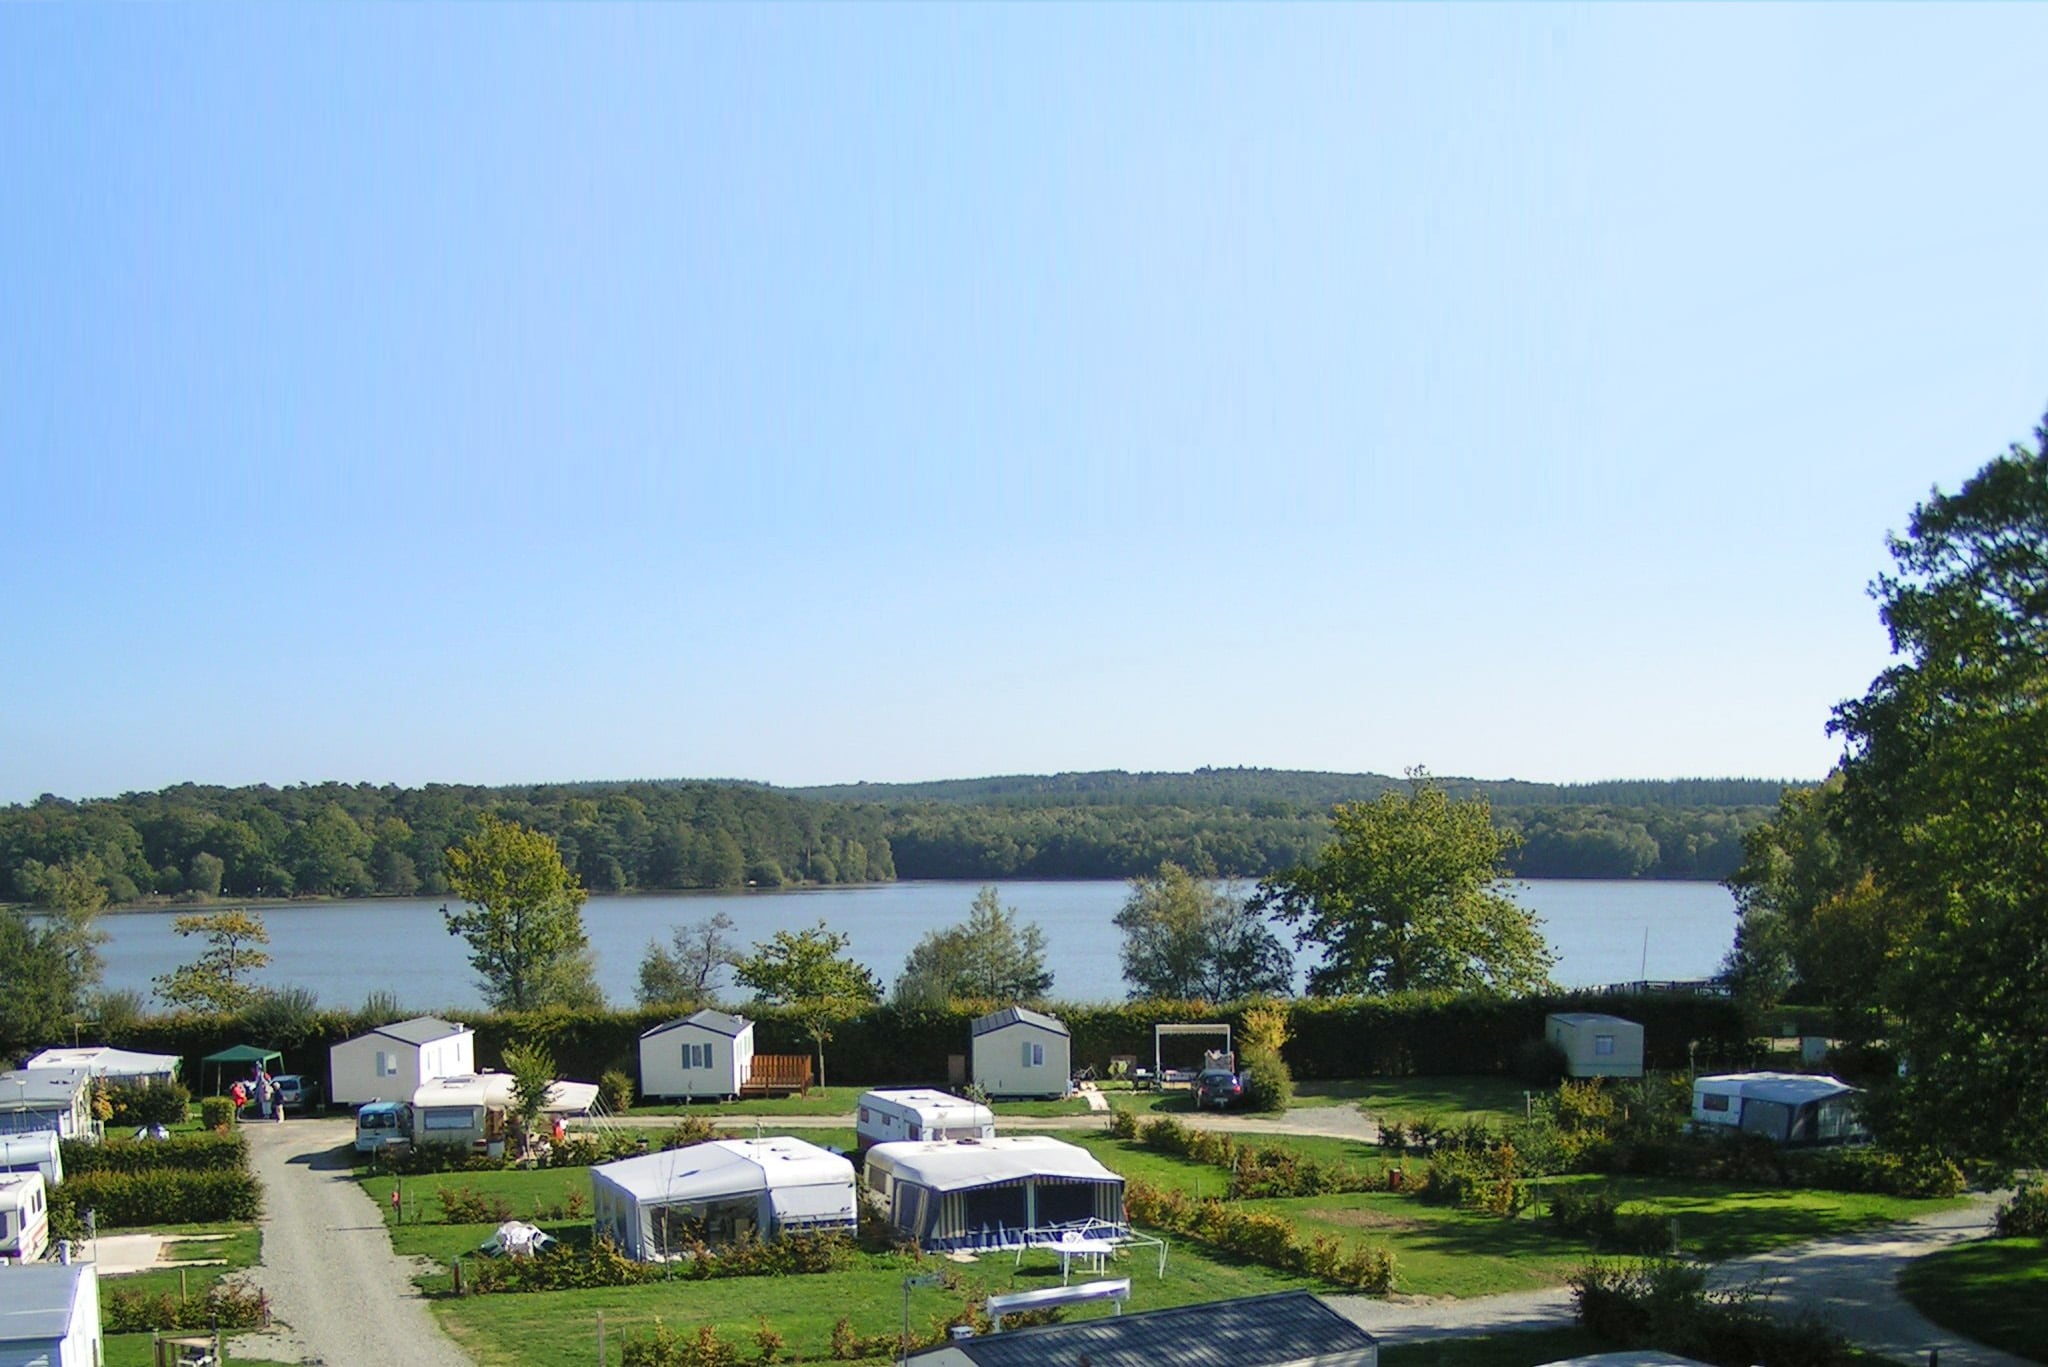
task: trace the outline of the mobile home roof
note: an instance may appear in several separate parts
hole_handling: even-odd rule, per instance
[[[1122,1180],[1085,1149],[1044,1135],[1022,1135],[980,1140],[882,1143],[869,1150],[867,1164],[891,1173],[898,1179],[939,1191],[960,1190],[1033,1177],[1048,1177],[1095,1181]]]

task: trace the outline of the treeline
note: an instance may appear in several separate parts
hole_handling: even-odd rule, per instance
[[[558,841],[565,861],[592,890],[716,888],[894,880],[896,871],[879,809],[808,802],[760,786],[732,783],[549,784],[528,787],[320,785],[227,788],[189,785],[79,804],[52,797],[0,810],[0,896],[23,901],[40,900],[45,869],[63,864],[83,868],[119,903],[155,895],[185,899],[445,894],[444,851],[472,832],[486,813],[547,832]]]
[[[1254,879],[1307,861],[1327,838],[1330,805],[1369,799],[1401,781],[1381,776],[1229,768],[1184,774],[1093,773],[789,791],[741,782],[662,781],[514,786],[317,784],[278,788],[187,785],[78,803],[54,797],[0,809],[0,900],[41,901],[46,869],[66,864],[88,871],[113,900],[446,894],[442,855],[487,813],[544,831],[559,841],[565,861],[593,892],[850,883],[898,879],[1126,878],[1152,874],[1164,860],[1210,876]],[[1763,780],[1685,780],[1567,786],[1445,779],[1454,796],[1487,796],[1499,823],[1524,837],[1511,865],[1520,877],[1725,879],[1742,861],[1742,835],[1768,817],[1785,785]]]

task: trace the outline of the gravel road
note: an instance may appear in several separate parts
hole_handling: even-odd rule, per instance
[[[254,1169],[264,1188],[261,1266],[251,1271],[250,1280],[270,1294],[278,1327],[264,1334],[236,1338],[233,1356],[338,1367],[473,1367],[471,1360],[448,1339],[411,1283],[416,1268],[393,1253],[381,1214],[353,1179],[342,1147],[352,1142],[353,1124],[344,1118],[246,1124]]]

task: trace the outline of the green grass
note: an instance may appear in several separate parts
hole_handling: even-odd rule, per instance
[[[104,1351],[104,1367],[153,1367],[153,1337],[149,1332],[106,1336],[103,1341]],[[237,1367],[284,1367],[267,1360],[260,1360],[246,1357],[233,1350],[231,1337],[226,1348],[228,1360]]]
[[[1382,1120],[1390,1118],[1406,1120],[1426,1116],[1439,1123],[1462,1123],[1472,1118],[1495,1123],[1523,1117],[1528,1088],[1515,1079],[1496,1076],[1441,1076],[1437,1077],[1381,1078],[1297,1085],[1297,1104],[1312,1104],[1300,1099],[1309,1088],[1317,1088],[1318,1104],[1338,1104],[1355,1101],[1369,1116]]]
[[[1923,1257],[1908,1265],[1899,1282],[1908,1300],[1932,1321],[1971,1338],[2032,1360],[2048,1362],[2048,1242],[2034,1237],[1972,1241]]]
[[[1020,1269],[1008,1253],[966,1265],[889,1253],[861,1253],[846,1271],[808,1276],[727,1278],[597,1290],[436,1299],[432,1306],[444,1325],[481,1367],[550,1367],[563,1362],[589,1362],[594,1356],[596,1316],[604,1314],[610,1364],[621,1362],[620,1332],[646,1329],[656,1316],[686,1335],[700,1322],[710,1322],[726,1339],[743,1341],[743,1356],[753,1358],[752,1334],[763,1317],[786,1337],[788,1357],[829,1358],[832,1326],[842,1316],[862,1335],[895,1333],[902,1323],[904,1276],[912,1272],[957,1273],[960,1284],[997,1292],[1058,1284],[1057,1261],[1046,1254],[1027,1255]],[[1132,1260],[1115,1264],[1115,1273],[1132,1279],[1130,1312],[1319,1285],[1314,1281],[1218,1257],[1184,1243],[1175,1243],[1163,1279],[1142,1250]],[[930,1287],[911,1291],[911,1324],[920,1331],[959,1308],[962,1292]],[[1083,1319],[1110,1312],[1106,1305],[1073,1308],[1068,1318]]]
[[[254,1265],[260,1257],[260,1235],[254,1225],[223,1223],[150,1227],[150,1231],[175,1240],[179,1235],[226,1234],[224,1239],[168,1243],[163,1254],[171,1262],[218,1258],[226,1260],[224,1265],[185,1268],[169,1267],[104,1279],[103,1288],[145,1291],[149,1294],[178,1293],[182,1270],[187,1295],[202,1296],[226,1273]]]

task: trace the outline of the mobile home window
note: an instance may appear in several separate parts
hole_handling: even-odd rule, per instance
[[[859,1108],[858,1118],[860,1124],[867,1124],[870,1120],[869,1107],[863,1106]]]
[[[1730,1108],[1730,1098],[1724,1094],[1708,1094],[1703,1097],[1702,1107],[1705,1111],[1714,1112],[1727,1112]]]
[[[708,1044],[685,1044],[683,1064],[686,1069],[708,1069],[712,1067],[711,1048]]]
[[[397,1057],[395,1053],[379,1050],[376,1054],[376,1069],[379,1076],[391,1077],[397,1075]]]
[[[470,1108],[430,1108],[425,1111],[423,1117],[423,1128],[428,1131],[443,1130],[466,1130],[474,1127],[474,1114]]]
[[[1615,1048],[1615,1036],[1611,1034],[1596,1034],[1594,1040],[1594,1052],[1596,1056],[1610,1056],[1614,1054]]]
[[[1043,1044],[1027,1041],[1022,1045],[1022,1065],[1028,1067],[1043,1066],[1044,1060],[1044,1049]]]

